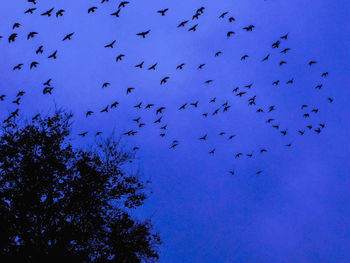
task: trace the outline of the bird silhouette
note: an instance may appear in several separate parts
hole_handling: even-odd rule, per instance
[[[197,28],[198,24],[196,24],[187,31],[193,31],[193,32],[197,30]]]
[[[9,43],[14,42],[15,42],[15,40],[18,35],[15,33],[14,33],[10,35],[8,39],[8,41]]]
[[[88,9],[88,13],[93,13],[99,8],[95,6],[92,7]]]
[[[156,70],[157,63],[153,64],[150,68],[149,66],[148,70]]]
[[[119,18],[119,15],[121,10],[119,8],[117,11],[110,14],[112,16],[116,16],[114,17]]]
[[[121,8],[127,6],[125,5],[130,3],[128,1],[123,1],[119,4],[118,8]]]
[[[69,34],[68,34],[64,37],[62,41],[69,40],[71,40],[72,35],[73,37],[74,32]]]
[[[171,77],[164,77],[161,81],[160,83],[161,85],[167,83],[167,80]]]
[[[162,15],[160,16],[165,16],[165,14],[168,10],[168,8],[165,8],[167,9],[157,11],[157,13],[160,13]]]
[[[31,8],[27,9],[24,13],[26,14],[31,13],[29,14],[33,14],[33,12],[37,9],[35,8]]]
[[[36,50],[36,54],[40,54],[38,53],[42,54],[43,52],[43,46],[38,46],[40,47]]]
[[[124,54],[120,54],[120,55],[116,57],[116,62],[123,60],[122,59],[125,55]]]
[[[311,66],[317,63],[316,61],[311,61],[307,64],[310,66]]]
[[[223,13],[218,17],[220,18],[224,18],[228,13],[229,12],[225,12]]]
[[[136,88],[130,87],[128,88],[127,89],[127,94],[131,93],[133,89],[134,90]]]
[[[151,30],[149,30],[144,32],[138,33],[135,35],[142,36],[142,38],[144,38],[149,34]]]
[[[62,9],[60,9],[60,10],[56,12],[56,16],[58,19],[59,16],[63,16],[63,13],[66,11]]]
[[[180,28],[181,27],[185,27],[185,25],[190,21],[188,20],[184,21],[183,21],[176,27]]]
[[[250,25],[248,26],[243,28],[244,31],[245,29],[248,33],[248,31],[254,31],[252,30],[256,27],[254,25]]]
[[[144,62],[143,60],[140,64],[134,66],[139,68],[142,69]]]
[[[30,65],[30,69],[34,68],[32,67],[36,68],[39,64],[39,63],[34,61],[34,63],[33,61]]]
[[[104,84],[103,82],[102,88],[105,88],[111,85],[110,84],[109,82],[105,82]]]
[[[50,58],[57,59],[56,54],[57,56],[57,49],[55,52],[48,56],[48,58]]]
[[[20,24],[18,23],[14,23],[14,24],[12,28],[13,30],[20,27]]]
[[[55,8],[51,8],[51,9],[41,14],[41,16],[46,16],[50,17],[52,12],[54,9]]]
[[[35,32],[30,32],[27,37],[28,41],[31,37],[32,38],[39,33]]]
[[[107,48],[110,47],[108,48],[113,48],[116,41],[115,39],[114,41],[113,41],[109,44],[108,44],[103,47]]]
[[[267,61],[269,58],[270,54],[268,54],[265,58],[264,57],[262,61]]]

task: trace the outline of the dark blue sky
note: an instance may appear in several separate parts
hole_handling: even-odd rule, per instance
[[[350,27],[348,21],[350,13],[350,2],[343,0],[280,0],[210,1],[189,0],[169,1],[159,0],[141,1],[133,0],[121,10],[119,18],[112,17],[120,2],[112,0],[102,5],[99,1],[38,0],[34,14],[24,14],[25,10],[35,6],[23,0],[13,0],[1,4],[0,19],[0,94],[6,94],[5,101],[0,102],[0,114],[3,119],[17,107],[12,101],[20,89],[26,92],[21,101],[20,110],[26,116],[36,113],[48,113],[57,106],[69,108],[75,114],[73,128],[77,144],[91,144],[97,130],[108,136],[113,130],[117,134],[133,129],[138,131],[137,135],[123,138],[126,145],[141,147],[137,155],[143,174],[152,179],[153,194],[138,214],[152,218],[165,243],[162,249],[160,262],[350,262],[349,203],[350,199],[349,96]],[[63,17],[45,17],[38,15],[52,8],[66,10]],[[42,94],[43,83],[50,78],[54,88],[51,96]],[[161,115],[155,115],[155,109],[166,106],[161,124],[152,123]],[[287,32],[289,40],[282,40],[279,49],[272,49],[271,45]],[[105,113],[99,113],[103,108],[117,100],[120,106]],[[185,110],[178,111],[179,106],[199,100],[198,108],[187,106]],[[196,10],[202,6],[206,8],[198,20],[191,20]],[[9,44],[6,39],[14,32],[19,33],[16,42]],[[236,87],[247,93],[241,98],[231,91]],[[141,128],[131,120],[138,117],[147,125]],[[150,33],[144,40],[135,34],[150,29]],[[167,124],[166,137],[160,138],[160,127]],[[11,70],[18,63],[25,64],[20,72]],[[256,106],[248,106],[248,99],[255,95]],[[63,36],[73,32],[72,40],[62,42]],[[184,29],[176,26],[183,20],[190,20]],[[256,26],[251,33],[241,29],[252,24]],[[34,51],[43,44],[44,54],[36,55]],[[326,125],[319,135],[315,131],[321,122]],[[170,8],[163,18],[156,10]],[[103,48],[113,40],[117,40],[113,49]],[[38,68],[29,70],[31,61],[39,62]],[[95,13],[88,14],[87,9],[93,6],[99,7]],[[33,39],[27,40],[28,32],[39,32]],[[160,80],[166,76],[171,77],[166,84],[160,86]],[[197,32],[188,32],[189,27],[198,23]],[[178,140],[179,144],[175,149],[169,150],[173,140]],[[57,60],[46,58],[57,49]],[[75,135],[88,130],[87,137],[82,139]],[[121,62],[116,63],[115,58],[120,54],[126,54]],[[146,69],[155,63],[159,63],[155,72]],[[233,158],[239,152],[254,156]],[[227,101],[230,107],[226,113],[221,106]],[[150,111],[143,108],[149,103],[156,104]],[[292,48],[287,54],[279,54],[283,48]],[[319,62],[311,67],[307,65],[311,59]],[[270,105],[275,105],[277,110],[267,113]],[[14,22],[22,24],[18,29],[12,30]],[[135,87],[131,94],[125,95],[128,87]],[[89,109],[95,112],[86,119],[85,114]],[[111,86],[102,89],[103,82],[110,82]],[[176,70],[177,65],[185,63],[183,70]],[[143,61],[144,69],[133,67]],[[229,12],[224,19],[217,18],[224,12]],[[323,72],[329,72],[328,78],[320,78]],[[207,64],[202,70],[196,70],[201,63]],[[229,38],[225,37],[228,31],[236,32]],[[260,61],[270,52],[269,61]],[[207,133],[207,142],[198,141]],[[142,102],[142,110],[132,107]],[[276,119],[270,125],[265,122],[270,118]],[[300,109],[302,104],[310,105],[305,110]],[[285,83],[292,78],[294,82],[291,86]],[[219,57],[213,57],[217,51],[223,52]],[[277,80],[281,81],[277,87],[271,84]],[[253,82],[251,90],[243,87]],[[249,58],[241,62],[241,57],[246,54]],[[258,108],[264,109],[264,113],[255,113]],[[300,136],[297,130],[305,130],[305,134]],[[288,134],[284,136],[279,132],[286,129]],[[210,85],[203,83],[210,79],[214,80]],[[310,113],[310,118],[304,118],[303,113]],[[328,97],[334,98],[334,102],[329,104]],[[234,139],[228,140],[229,135],[237,135]],[[262,148],[268,149],[266,153],[259,153]],[[210,115],[206,118],[200,115],[206,112]],[[236,22],[227,21],[232,15]],[[314,89],[322,83],[322,90]],[[208,103],[215,96],[216,103]],[[218,115],[211,115],[219,107]],[[215,148],[215,155],[207,154]],[[279,124],[279,130],[270,127]],[[283,59],[287,64],[279,66]]]

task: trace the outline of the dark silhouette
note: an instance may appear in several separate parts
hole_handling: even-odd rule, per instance
[[[142,222],[131,216],[129,211],[142,205],[146,197],[145,184],[137,174],[126,173],[123,168],[133,162],[133,153],[119,151],[118,142],[111,138],[103,141],[96,147],[92,146],[90,151],[73,148],[69,140],[71,115],[58,110],[53,116],[43,118],[37,115],[28,124],[22,125],[15,117],[19,115],[17,110],[1,124],[0,145],[0,262],[61,262],[65,260],[72,262],[145,262],[158,259],[158,247],[161,243],[159,235],[153,232],[150,220]]]

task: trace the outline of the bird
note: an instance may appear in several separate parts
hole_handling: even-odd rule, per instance
[[[235,156],[235,158],[238,158],[242,155],[244,154],[242,153],[237,153]]]
[[[205,141],[207,137],[207,134],[205,134],[205,135],[199,138],[199,140],[201,140]]]
[[[286,82],[286,84],[293,84],[294,82],[294,78],[292,78],[292,79]]]
[[[38,46],[40,47],[36,50],[36,54],[37,54],[41,53],[42,55],[43,51],[43,46]]]
[[[289,52],[290,48],[286,48],[284,49],[279,53],[281,53],[286,54],[288,50]]]
[[[140,103],[134,106],[134,108],[137,108],[141,109],[142,102],[140,102]]]
[[[128,88],[127,89],[127,94],[132,93],[130,92],[136,88],[130,87]]]
[[[281,37],[281,39],[287,40],[288,36],[288,32],[287,34]]]
[[[39,33],[35,32],[30,32],[27,37],[28,41],[31,37],[32,38]]]
[[[108,112],[109,105],[107,105],[103,110],[102,108],[101,113],[104,112]]]
[[[279,84],[280,80],[276,80],[278,81],[274,81],[273,84],[273,85],[277,86]]]
[[[56,54],[57,56],[57,49],[55,52],[48,56],[48,58],[50,58],[57,59]]]
[[[121,10],[119,9],[115,12],[110,14],[112,16],[116,16],[114,17],[119,18],[119,15]]]
[[[104,46],[106,48],[111,47],[109,48],[113,48],[116,41],[117,40],[112,41],[111,43]]]
[[[248,59],[248,55],[245,55],[241,57],[241,60],[246,60],[247,57]]]
[[[156,114],[161,113],[162,113],[162,112],[165,108],[166,107],[161,107],[156,110]]]
[[[123,60],[122,59],[125,55],[124,54],[120,54],[120,55],[116,57],[116,62]]]
[[[250,25],[248,26],[243,28],[244,31],[245,29],[248,33],[248,31],[252,31],[255,27],[254,25]]]
[[[160,83],[161,85],[166,83],[167,81],[170,77],[164,77],[161,81]]]
[[[319,89],[320,89],[324,86],[321,84],[318,85],[314,88]]]
[[[328,100],[331,104],[334,100],[334,99],[329,97],[328,96]]]
[[[162,15],[160,16],[165,16],[165,14],[168,10],[168,8],[165,8],[167,9],[157,11],[157,13],[160,13]]]
[[[112,110],[112,108],[116,108],[119,103],[117,100],[116,102],[112,103],[110,107]]]
[[[149,109],[155,105],[153,104],[147,104],[145,108],[145,109]]]
[[[139,68],[142,69],[144,62],[143,60],[140,64],[134,66]]]
[[[85,137],[88,132],[84,132],[77,135],[80,135],[78,136]]]
[[[27,13],[33,14],[33,12],[37,9],[35,8],[31,8],[27,9],[24,13],[25,14],[29,14]]]
[[[185,108],[187,105],[187,103],[183,104],[178,110],[180,110],[185,109]]]
[[[48,94],[52,95],[52,93],[51,93],[53,89],[53,87],[45,87],[43,90],[43,94],[46,95],[44,94]]]
[[[196,14],[192,16],[192,20],[197,19],[199,19],[200,13],[196,13]]]
[[[327,72],[323,72],[325,73],[322,73],[321,77],[327,77],[329,73]]]
[[[179,65],[175,68],[178,69],[183,69],[183,66],[186,64],[183,63]]]
[[[229,20],[230,23],[236,20],[235,19],[234,17],[230,17]]]
[[[13,30],[20,27],[20,24],[19,23],[15,23],[12,28]]]
[[[287,62],[286,61],[282,61],[278,64],[281,66],[285,64],[287,64]]]
[[[128,1],[123,1],[119,4],[118,8],[125,7],[127,3],[128,4],[130,3]]]
[[[51,82],[52,79],[47,80],[45,83],[42,84],[45,86],[51,86],[50,82]]]
[[[214,154],[216,149],[215,148],[213,149],[208,153],[210,154]]]
[[[156,123],[160,123],[162,118],[161,116],[160,118],[153,122]]]
[[[232,37],[230,36],[236,33],[234,31],[231,31],[227,32],[227,38]]]
[[[149,66],[148,70],[156,70],[157,63],[153,64],[150,68]]]
[[[180,28],[181,27],[185,27],[185,25],[190,21],[188,20],[184,21],[183,21],[176,27]]]
[[[142,38],[144,38],[149,34],[151,30],[150,30],[143,32],[135,34],[138,36],[142,36]]]
[[[220,18],[224,18],[228,13],[229,12],[225,12],[223,13],[218,17]]]
[[[17,97],[23,96],[25,93],[25,91],[19,91],[16,96]]]
[[[90,110],[88,112],[87,110],[86,117],[87,117],[93,114],[94,112]]]
[[[15,42],[15,40],[18,35],[15,33],[14,33],[10,35],[8,39],[8,41],[9,43],[14,42]]]
[[[16,65],[13,69],[14,70],[20,70],[23,65],[24,64],[20,64]]]
[[[92,13],[91,12],[93,13],[99,8],[95,6],[92,7],[88,9],[88,13]]]
[[[269,58],[270,54],[268,54],[265,58],[264,57],[262,61],[267,61]]]
[[[276,42],[272,44],[272,48],[278,48],[280,44],[280,41],[276,41]]]
[[[205,65],[206,64],[202,64],[198,66],[198,69],[202,69]]]
[[[105,82],[104,84],[103,82],[102,88],[105,88],[109,86],[111,84],[109,82]]]
[[[74,32],[72,33],[70,33],[65,36],[62,41],[69,40],[71,40],[72,35],[73,37]]]
[[[316,61],[311,61],[307,64],[310,66],[311,66],[317,63]]]
[[[38,64],[39,66],[39,63],[34,61],[34,63],[33,61],[30,65],[30,69],[34,68],[32,67],[36,68],[37,66]]]
[[[187,31],[194,31],[192,32],[196,31],[198,24],[196,24]]]
[[[215,57],[217,57],[223,53],[220,51],[219,51],[215,53]]]
[[[1,95],[0,96],[0,101],[4,101],[4,99],[6,96],[7,95],[3,94]]]
[[[58,19],[59,16],[63,16],[63,13],[66,11],[62,9],[60,9],[60,10],[56,12],[56,16]]]
[[[190,103],[190,105],[195,107],[196,109],[198,106],[199,101],[194,102],[196,103]]]
[[[54,9],[55,8],[51,8],[51,9],[41,14],[41,16],[46,16],[50,17],[52,12]]]

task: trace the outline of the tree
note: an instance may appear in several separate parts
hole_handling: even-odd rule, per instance
[[[37,116],[28,123],[20,124],[16,114],[11,114],[1,126],[0,141],[0,261],[17,259],[21,262],[37,262],[43,260],[47,262],[70,260],[77,262],[123,262],[128,263],[158,261],[158,249],[161,242],[159,235],[153,232],[153,227],[150,220],[140,221],[131,216],[131,211],[141,206],[146,198],[145,183],[141,180],[138,172],[131,172],[127,169],[134,156],[132,153],[119,149],[117,140],[109,139],[88,151],[73,147],[70,142],[71,124],[71,115],[62,110],[44,118]]]

